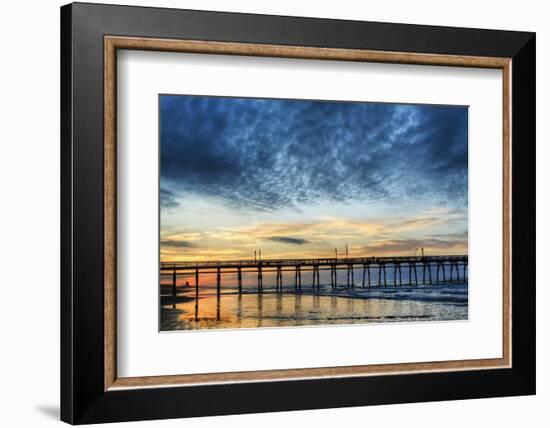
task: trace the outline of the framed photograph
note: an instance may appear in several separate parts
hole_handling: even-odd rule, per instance
[[[75,424],[535,394],[535,37],[534,33],[87,4],[76,4],[61,7],[61,190],[62,194],[61,373],[61,416],[64,421]]]

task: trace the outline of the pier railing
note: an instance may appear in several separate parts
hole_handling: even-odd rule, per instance
[[[260,265],[264,267],[278,267],[312,266],[316,265],[321,266],[342,265],[355,264],[353,265],[374,264],[415,263],[451,263],[458,262],[463,263],[468,261],[468,255],[437,255],[435,256],[417,256],[381,257],[354,257],[303,259],[272,259],[250,260],[203,261],[197,262],[190,261],[174,262],[162,262],[160,266],[160,271],[171,271],[175,270],[179,271],[200,269],[198,270],[217,268],[256,268]]]

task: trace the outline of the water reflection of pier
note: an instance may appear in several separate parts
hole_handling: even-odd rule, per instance
[[[364,288],[397,287],[416,287],[422,285],[458,284],[467,282],[468,255],[448,255],[444,256],[394,257],[369,257],[306,259],[281,259],[193,262],[161,263],[160,274],[172,274],[172,293],[176,296],[176,284],[178,275],[194,274],[196,296],[198,300],[200,278],[200,274],[216,274],[217,295],[221,293],[223,274],[237,274],[238,293],[243,293],[243,274],[252,272],[257,275],[257,293],[263,293],[263,276],[267,273],[275,273],[276,281],[276,291],[282,293],[285,288],[283,281],[283,272],[293,272],[294,282],[285,286],[292,287],[297,292],[302,290],[303,277],[307,276],[311,278],[310,286],[312,290],[320,290],[320,271],[330,271],[330,284],[333,289],[339,288],[338,276],[339,271],[344,271],[346,280],[343,286],[347,288],[360,287]],[[355,270],[362,271],[360,285],[355,282]],[[388,280],[387,273],[393,269],[393,279]],[[407,273],[405,280],[403,278],[403,270]]]

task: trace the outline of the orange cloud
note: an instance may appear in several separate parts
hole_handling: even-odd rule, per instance
[[[347,243],[350,256],[412,254],[416,248],[424,248],[426,252],[442,254],[458,253],[462,254],[467,252],[467,233],[444,233],[454,222],[465,220],[448,212],[443,212],[415,218],[367,219],[335,219],[327,218],[318,221],[289,223],[262,222],[236,227],[214,228],[209,230],[195,231],[190,230],[163,233],[161,243],[161,260],[166,261],[186,260],[190,261],[211,260],[251,259],[255,250],[261,249],[264,258],[280,258],[331,257],[337,247],[342,254]]]

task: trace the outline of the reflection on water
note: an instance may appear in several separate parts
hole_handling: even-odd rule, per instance
[[[161,330],[185,330],[223,328],[245,328],[345,324],[357,324],[404,321],[464,320],[468,318],[468,307],[467,300],[447,301],[434,301],[382,298],[355,298],[344,295],[333,295],[282,293],[245,294],[231,293],[218,295],[214,293],[201,295],[197,302],[189,289],[180,294],[180,301],[174,305],[168,304],[161,305]]]

